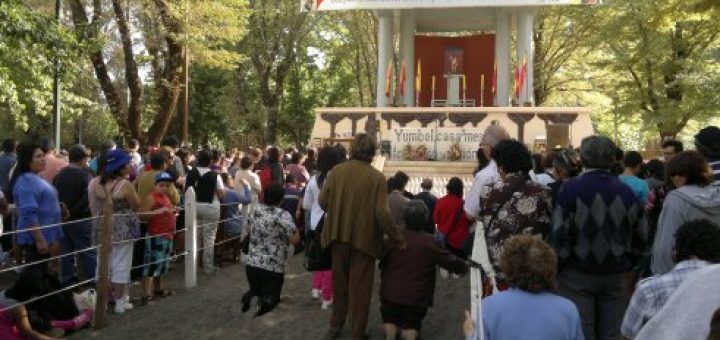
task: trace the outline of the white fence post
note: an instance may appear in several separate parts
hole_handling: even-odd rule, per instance
[[[197,223],[196,212],[197,210],[195,190],[191,187],[187,189],[185,196],[185,249],[187,253],[185,256],[185,289],[194,288],[197,284]]]

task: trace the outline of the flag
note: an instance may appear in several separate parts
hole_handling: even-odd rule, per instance
[[[494,98],[495,95],[496,97],[497,91],[497,61],[495,61],[494,64],[493,75],[491,83],[491,92]]]
[[[392,93],[392,89],[393,69],[393,64],[391,60],[388,64],[388,68],[387,68],[385,93],[386,97],[390,98]]]
[[[422,60],[418,59],[417,71],[415,77],[415,81],[416,101],[416,106],[419,106],[421,89],[421,75],[422,77],[421,68],[421,61]]]
[[[527,76],[527,55],[525,55],[523,61],[522,67],[520,71],[519,86],[520,92],[519,90],[518,97],[519,97],[522,92],[523,91]]]
[[[401,64],[400,76],[399,83],[399,93],[401,97],[403,97],[405,93],[405,86],[407,81],[406,72],[406,65],[404,60]]]
[[[517,64],[515,70],[514,89],[513,94],[514,94],[513,98],[519,98],[520,94],[519,78],[520,76],[520,66],[518,65]]]

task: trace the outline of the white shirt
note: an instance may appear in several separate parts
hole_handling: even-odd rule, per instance
[[[242,205],[242,213],[245,220],[243,224],[244,226],[248,226],[248,220],[250,216],[255,210],[259,202],[259,195],[261,192],[261,184],[259,178],[257,174],[248,169],[249,170],[238,170],[235,175],[235,182],[239,184],[241,180],[245,180],[249,184],[251,191],[251,201],[250,205]]]
[[[534,177],[533,181],[539,184],[544,186],[548,186],[550,184],[555,182],[555,178],[554,180],[548,173],[544,173],[536,174],[532,170],[531,173],[533,173]]]
[[[305,194],[303,200],[303,209],[310,210],[310,229],[315,230],[321,218],[325,212],[322,209],[319,204],[319,199],[320,189],[317,182],[317,176],[312,176],[307,185],[305,190]]]
[[[465,197],[464,210],[469,217],[476,218],[480,211],[480,194],[483,187],[489,186],[494,183],[501,181],[501,179],[497,169],[497,163],[493,160],[490,161],[486,167],[476,174],[470,190]]]
[[[142,161],[142,159],[139,153],[135,151],[128,152],[131,157],[131,161],[135,167],[139,167],[141,165]]]

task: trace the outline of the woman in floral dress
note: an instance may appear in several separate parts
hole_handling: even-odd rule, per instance
[[[497,276],[497,286],[501,291],[508,288],[503,279],[504,277],[498,265],[504,242],[514,235],[523,234],[541,235],[546,240],[550,230],[551,212],[551,206],[548,188],[530,180],[529,172],[533,166],[531,155],[527,148],[520,142],[513,140],[507,140],[499,143],[493,150],[493,158],[496,162],[502,181],[494,184],[490,187],[484,187],[481,191],[481,213],[485,218],[486,226],[485,233],[490,261]]]

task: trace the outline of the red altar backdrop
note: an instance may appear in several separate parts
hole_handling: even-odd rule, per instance
[[[454,73],[466,75],[467,86],[466,99],[475,99],[476,106],[480,106],[481,75],[484,74],[484,106],[493,106],[492,81],[494,66],[494,54],[495,38],[494,34],[482,34],[460,37],[443,37],[415,35],[415,58],[414,69],[417,70],[417,61],[421,59],[421,91],[418,106],[425,107],[431,106],[432,87],[432,77],[435,76],[436,80],[435,99],[447,99],[447,84],[444,76],[449,68],[447,58],[452,58],[451,63],[457,64],[458,70]],[[460,96],[462,100],[462,82],[460,88]]]

